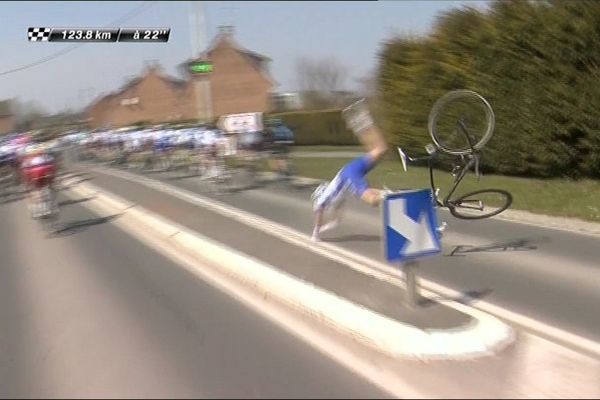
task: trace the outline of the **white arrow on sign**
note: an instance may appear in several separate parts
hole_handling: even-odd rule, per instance
[[[407,199],[400,199],[389,203],[389,226],[409,241],[408,245],[403,250],[405,253],[410,254],[434,250],[438,249],[428,228],[429,224],[427,213],[423,211],[420,213],[418,223],[407,215]]]

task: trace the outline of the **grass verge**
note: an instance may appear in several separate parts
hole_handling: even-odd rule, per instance
[[[588,180],[575,181],[564,179],[535,179],[511,177],[496,175],[483,175],[478,183],[474,174],[468,174],[457,190],[456,195],[479,189],[494,188],[508,190],[513,196],[514,200],[511,209],[523,210],[539,214],[577,218],[594,222],[600,222],[600,181]],[[399,161],[382,161],[368,176],[368,181],[374,187],[381,189],[384,185],[392,189],[405,189],[430,188],[428,168],[409,166],[408,171],[404,172]],[[298,175],[319,179],[330,180],[344,164],[348,162],[350,158],[296,158],[294,164]],[[452,177],[448,171],[435,171],[436,186],[440,188],[442,196],[451,187]],[[338,151],[341,146],[332,146]]]
[[[315,145],[305,146],[292,146],[291,151],[294,152],[319,152],[342,151],[355,151],[362,152],[365,150],[360,146],[341,145],[337,146]]]

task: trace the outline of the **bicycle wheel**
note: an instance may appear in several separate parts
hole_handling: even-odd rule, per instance
[[[495,116],[489,103],[478,93],[468,90],[456,90],[448,93],[437,100],[432,109],[429,116],[428,127],[432,140],[439,149],[449,154],[458,155],[468,154],[475,150],[481,150],[492,136],[495,125]]]
[[[462,219],[484,219],[498,214],[506,210],[512,204],[513,198],[509,192],[499,189],[483,189],[465,194],[454,200],[448,202],[449,211],[456,217]]]

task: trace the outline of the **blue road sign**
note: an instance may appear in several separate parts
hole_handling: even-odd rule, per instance
[[[421,257],[438,254],[441,252],[440,236],[437,230],[437,217],[434,206],[432,190],[428,189],[407,191],[390,194],[385,198],[383,206],[384,240],[384,248],[385,256],[388,262],[401,262],[415,259]]]

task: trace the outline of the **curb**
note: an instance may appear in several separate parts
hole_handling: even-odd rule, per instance
[[[68,190],[72,193],[86,197],[95,196],[87,205],[121,215],[113,222],[131,233],[133,226],[143,226],[145,231],[164,243],[188,254],[198,260],[218,269],[230,277],[261,292],[264,296],[279,302],[309,317],[316,319],[343,334],[381,353],[395,358],[429,360],[471,359],[477,357],[493,355],[513,342],[515,337],[513,330],[498,319],[481,311],[468,309],[475,322],[469,325],[449,330],[422,330],[389,318],[279,270],[273,266],[246,255],[148,211],[111,193],[106,192],[88,183],[79,183]]]

